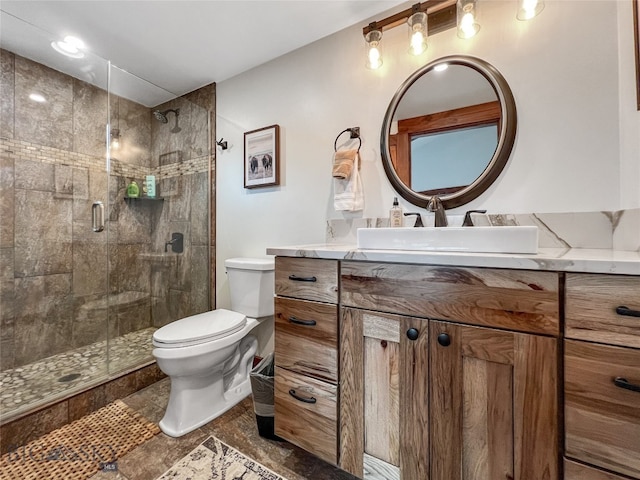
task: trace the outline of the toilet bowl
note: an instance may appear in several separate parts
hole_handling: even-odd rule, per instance
[[[171,385],[169,400],[165,414],[159,425],[162,431],[169,436],[178,437],[190,432],[221,415],[251,393],[249,374],[258,345],[257,339],[249,332],[263,320],[273,316],[274,270],[274,259],[253,259],[238,258],[226,260],[225,264],[229,278],[232,310],[220,309],[177,320],[157,330],[153,336],[153,354],[160,369],[170,377]]]

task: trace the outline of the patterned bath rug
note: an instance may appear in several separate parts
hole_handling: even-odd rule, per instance
[[[201,444],[175,464],[157,480],[221,480],[226,479],[231,480],[235,479],[250,480],[287,480],[258,463],[243,455],[243,454],[214,437],[210,436]]]
[[[88,415],[38,438],[24,445],[10,447],[9,451],[0,458],[0,480],[42,480],[46,479],[75,480],[86,480],[99,471],[117,471],[117,460],[136,447],[157,435],[161,431],[156,424],[149,421],[120,400],[116,401]],[[10,438],[2,438],[3,442],[11,442]]]

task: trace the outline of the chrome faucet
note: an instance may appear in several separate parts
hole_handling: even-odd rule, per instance
[[[435,220],[434,227],[444,227],[448,226],[448,222],[446,214],[445,209],[439,197],[434,195],[430,199],[427,205],[427,210],[435,213]]]

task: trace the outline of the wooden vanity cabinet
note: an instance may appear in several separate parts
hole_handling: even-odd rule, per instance
[[[338,338],[338,262],[334,260],[276,257],[275,294],[275,431],[277,435],[333,464],[337,464],[337,447]]]
[[[640,479],[640,318],[628,313],[640,312],[640,277],[588,274],[566,274],[566,316],[564,394],[565,402],[565,451],[566,457],[565,480],[604,480],[629,478]],[[594,468],[578,465],[573,459],[592,465]]]
[[[559,479],[558,387],[559,279],[555,273],[356,262],[345,261],[341,263],[340,418],[340,467],[360,477],[408,480],[555,480]],[[376,467],[383,473],[375,476]]]

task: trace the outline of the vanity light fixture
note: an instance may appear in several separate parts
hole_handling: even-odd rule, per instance
[[[428,0],[424,2],[414,4],[411,8],[406,9],[382,20],[373,22],[362,29],[366,45],[366,66],[370,69],[375,69],[382,66],[382,50],[381,43],[383,31],[400,25],[407,24],[409,29],[409,52],[414,55],[419,55],[427,49],[427,37],[429,33],[434,34],[456,26],[456,9],[455,0]]]
[[[383,61],[382,58],[382,46],[381,42],[382,38],[382,30],[377,28],[376,23],[374,22],[370,25],[371,31],[364,35],[367,51],[366,62],[365,64],[368,69],[377,69],[382,66]]]
[[[417,11],[410,16],[407,22],[409,34],[409,43],[410,41],[409,53],[416,56],[422,54],[427,48],[427,41],[428,31],[427,14],[423,12],[419,11],[419,4],[415,4],[413,8]]]
[[[63,40],[57,41],[52,42],[51,45],[57,52],[69,57],[74,58],[80,58],[84,57],[84,53],[81,51],[86,47],[83,41],[76,37],[70,36],[66,36]]]
[[[518,0],[518,11],[516,17],[518,20],[525,21],[529,20],[533,18],[539,14],[544,8],[544,0]]]
[[[480,25],[477,20],[477,0],[457,0],[457,34],[459,38],[466,39],[474,37],[480,29]]]

